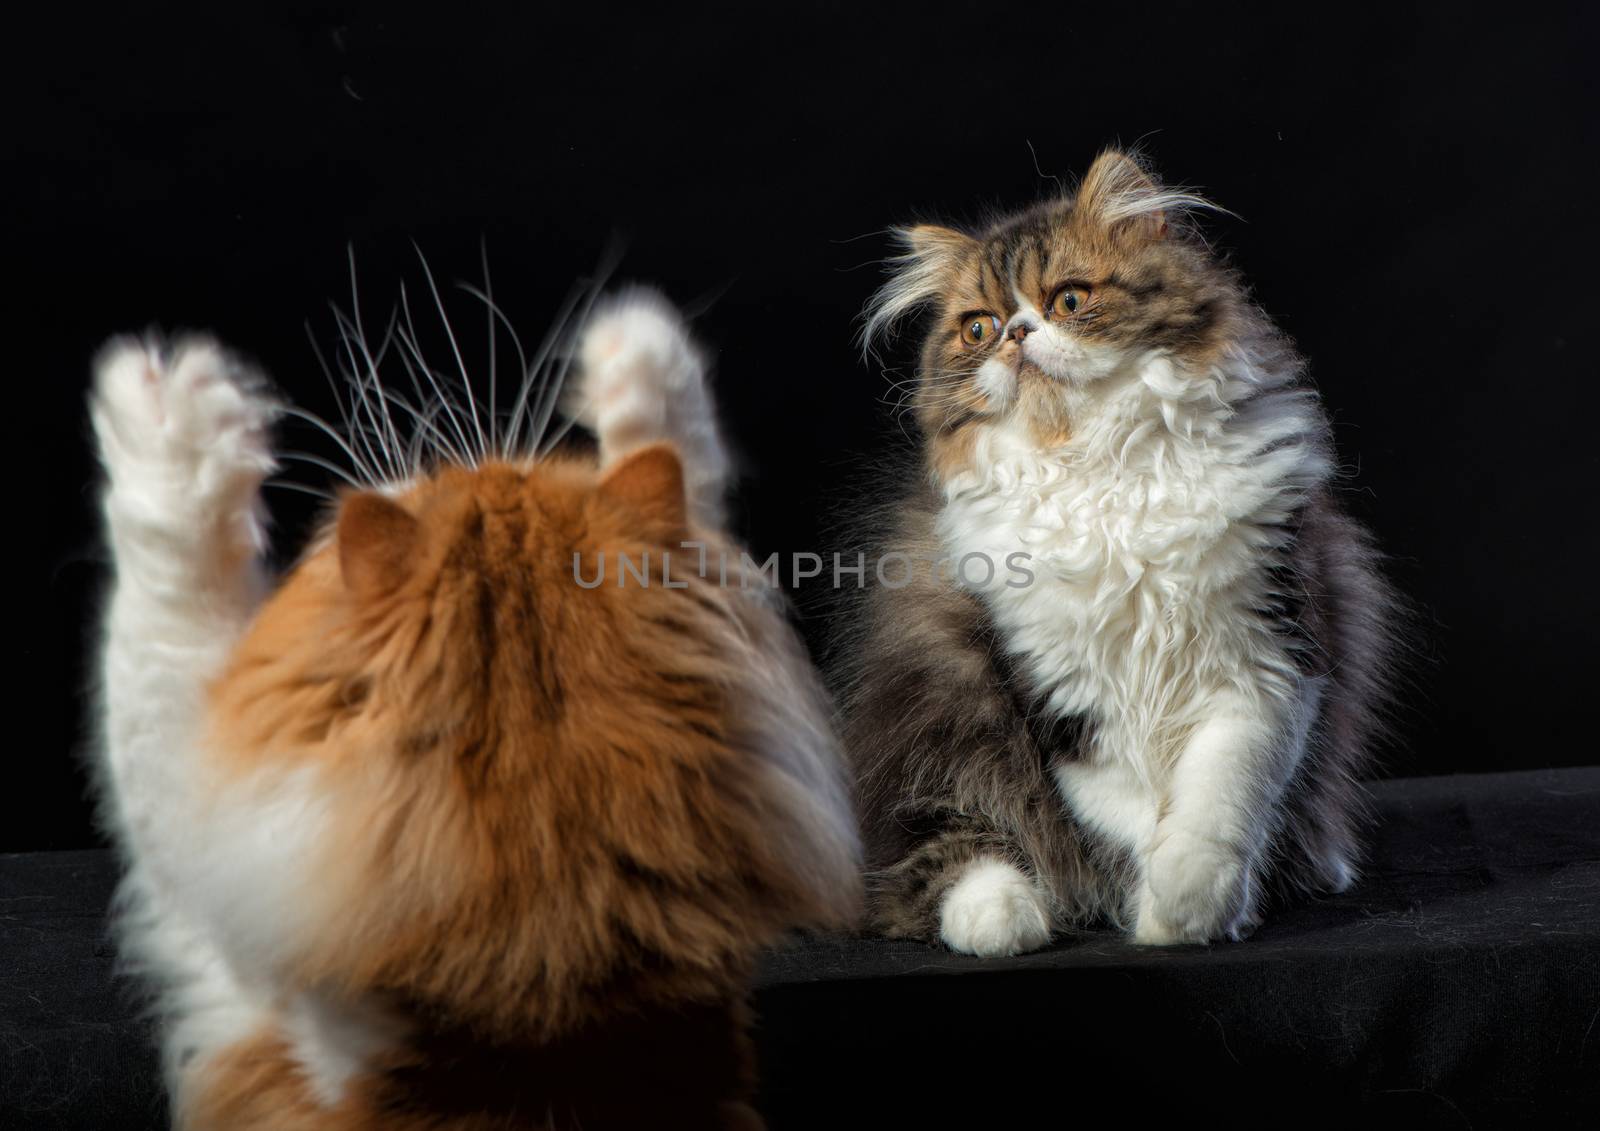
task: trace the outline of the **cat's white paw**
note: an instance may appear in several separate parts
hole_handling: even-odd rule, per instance
[[[1014,955],[1039,948],[1050,940],[1049,918],[1043,898],[1029,878],[1014,865],[994,858],[980,858],[969,865],[960,879],[945,893],[940,912],[940,937],[954,951],[986,957]]]
[[[683,463],[687,495],[695,518],[710,526],[719,526],[731,463],[717,426],[703,359],[681,316],[663,296],[649,289],[633,288],[609,299],[590,316],[579,345],[581,373],[566,410],[598,436],[603,466],[639,447],[662,440],[673,443]]]
[[[111,341],[96,360],[91,413],[110,487],[108,503],[115,521],[160,531],[183,542],[214,537],[219,523],[250,541],[258,535],[255,519],[257,488],[274,467],[268,431],[278,409],[264,391],[264,381],[209,339],[187,339],[166,350],[156,343],[123,338]]]
[[[679,396],[696,393],[702,383],[702,359],[680,315],[665,298],[653,290],[634,288],[613,297],[593,313],[583,333],[579,350],[581,374],[572,408],[581,422],[595,430],[604,446],[631,445],[661,439],[676,439],[673,419]]]
[[[1252,895],[1251,865],[1246,855],[1236,848],[1210,838],[1179,832],[1167,836],[1146,859],[1134,936],[1138,943],[1156,945],[1209,942],[1224,938],[1244,939],[1257,924]]]

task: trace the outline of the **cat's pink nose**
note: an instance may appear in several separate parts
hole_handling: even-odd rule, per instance
[[[1005,331],[1005,340],[1014,340],[1020,344],[1028,334],[1040,328],[1037,317],[1026,311],[1018,311],[1008,322]]]

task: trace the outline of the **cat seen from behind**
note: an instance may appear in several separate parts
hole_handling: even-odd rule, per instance
[[[279,409],[260,378],[211,341],[114,341],[98,359],[90,407],[107,480],[103,502],[116,576],[104,623],[102,782],[104,816],[127,861],[120,926],[125,956],[155,991],[176,1127],[210,1129],[758,1128],[744,997],[755,954],[790,929],[850,923],[860,896],[857,833],[824,697],[777,598],[760,583],[700,577],[683,542],[729,547],[720,516],[728,471],[698,352],[674,311],[647,291],[603,304],[582,333],[578,412],[599,438],[598,455],[535,454],[522,426],[532,415],[526,388],[508,425],[488,406],[407,405],[365,371],[352,379],[358,421],[341,441],[387,470],[339,498],[330,522],[280,582],[266,578],[260,485],[275,463],[268,431]],[[654,563],[651,584],[577,585],[575,564],[622,557]]]

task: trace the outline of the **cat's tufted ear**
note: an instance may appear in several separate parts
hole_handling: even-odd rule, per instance
[[[639,449],[621,458],[605,472],[597,490],[601,496],[628,509],[642,521],[642,533],[657,541],[674,542],[687,537],[687,504],[682,464],[676,451],[670,444],[656,443]]]
[[[413,515],[395,502],[375,492],[362,492],[346,497],[340,509],[337,530],[341,574],[347,586],[356,593],[373,595],[394,590],[405,580],[414,559],[420,535],[420,525]]]
[[[869,353],[879,341],[889,336],[899,321],[936,298],[951,285],[964,262],[979,243],[966,233],[940,225],[924,224],[893,230],[892,237],[903,250],[886,262],[891,276],[871,298],[865,310],[860,338],[863,354]]]
[[[907,249],[907,254],[939,270],[953,270],[967,251],[976,246],[977,240],[958,230],[934,224],[921,224],[906,228],[895,229],[897,240]]]
[[[1186,189],[1162,185],[1139,156],[1109,148],[1099,155],[1086,174],[1077,194],[1077,207],[1095,217],[1105,226],[1134,232],[1152,239],[1164,238],[1168,233],[1172,222],[1193,209],[1216,209],[1208,200]]]

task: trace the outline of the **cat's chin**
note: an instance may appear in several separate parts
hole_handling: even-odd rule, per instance
[[[1033,361],[1024,361],[1017,371],[1016,378],[1019,388],[1032,384],[1042,387],[1081,387],[1096,383],[1110,374],[1112,368],[1083,365],[1064,366],[1059,368],[1048,368]]]

